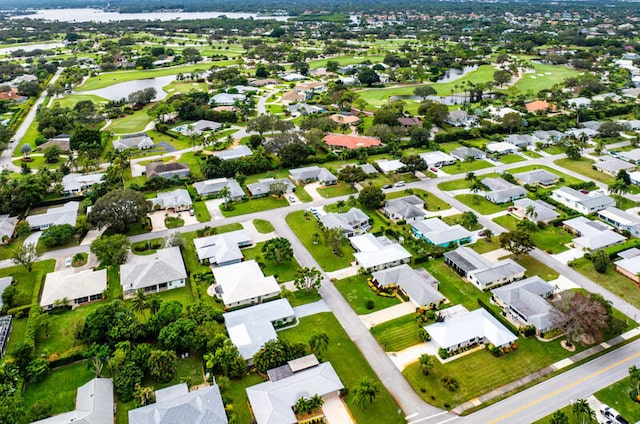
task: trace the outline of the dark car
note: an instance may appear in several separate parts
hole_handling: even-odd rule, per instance
[[[388,189],[392,188],[392,185],[391,184],[387,184],[382,187],[384,189]]]

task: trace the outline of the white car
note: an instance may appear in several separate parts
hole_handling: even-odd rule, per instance
[[[403,181],[399,181],[394,184],[395,187],[402,187],[406,185],[407,184]]]
[[[72,264],[72,258],[70,257],[65,259],[65,267],[70,267]]]
[[[291,203],[295,203],[296,202],[296,198],[292,195],[291,195],[288,197]]]

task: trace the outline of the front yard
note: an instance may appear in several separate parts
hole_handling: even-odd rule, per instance
[[[536,246],[547,253],[554,254],[563,252],[569,249],[564,245],[571,242],[574,237],[561,227],[556,227],[552,225],[548,225],[543,229],[537,229],[531,233],[532,238]],[[519,220],[511,215],[504,215],[493,219],[493,221],[509,230],[514,230]]]
[[[419,326],[417,325],[415,314],[409,314],[374,326],[371,330],[372,333],[382,348],[388,352],[397,352],[420,343],[418,335]]]
[[[397,297],[385,297],[376,295],[368,286],[366,277],[357,275],[348,278],[336,281],[334,285],[348,302],[357,315],[361,315],[371,313],[401,303]],[[367,306],[368,301],[373,301],[373,307],[369,309]]]
[[[406,190],[393,192],[386,194],[386,200],[389,200],[402,197],[408,196],[412,194],[417,196],[424,200],[425,204],[424,206],[427,211],[434,212],[442,210],[450,209],[452,207],[443,200],[428,192],[424,190],[420,189],[408,189]]]
[[[343,182],[338,182],[337,184],[329,186],[318,188],[317,191],[322,197],[328,198],[348,195],[357,193],[356,189],[351,187],[350,185]]]
[[[572,160],[567,158],[555,160],[554,163],[559,166],[573,171],[579,174],[606,184],[611,184],[615,178],[600,172],[592,168],[594,161],[587,158],[581,158],[578,160]]]
[[[589,260],[583,257],[571,262],[572,268],[606,289],[610,291],[624,300],[637,307],[640,307],[640,289],[634,282],[622,275],[616,272],[614,265],[609,265],[605,273],[598,273],[594,268],[593,263]]]
[[[231,202],[229,205],[229,210],[225,209],[224,205],[219,205],[223,216],[230,217],[257,212],[288,206],[287,200],[283,197],[280,198],[269,196],[267,197],[259,198],[239,201],[237,202]]]
[[[253,247],[244,249],[242,250],[245,260],[255,260],[259,263],[263,273],[267,276],[273,276],[281,283],[293,280],[296,278],[296,272],[301,268],[294,256],[288,261],[283,261],[279,264],[274,260],[267,260],[261,251],[264,242],[262,242]]]
[[[459,161],[455,163],[457,164],[445,166],[441,168],[445,173],[449,174],[453,174],[466,173],[494,166],[486,160],[475,160],[470,162],[461,162]]]
[[[498,205],[491,202],[479,194],[463,194],[455,196],[455,198],[474,210],[483,215],[488,215],[506,210],[508,206],[512,206],[512,202],[510,202]]]

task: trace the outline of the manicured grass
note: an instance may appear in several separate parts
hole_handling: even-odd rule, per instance
[[[529,63],[536,71],[532,73],[526,73],[514,86],[515,89],[522,93],[530,92],[537,93],[541,90],[551,88],[554,84],[562,83],[565,79],[578,76],[580,72],[565,66],[557,65],[540,64],[536,63]]]
[[[155,238],[157,239],[152,239],[145,241],[136,242],[131,244],[131,252],[135,255],[148,255],[152,254],[156,252],[158,248],[162,248],[164,245],[164,239],[160,238]]]
[[[465,180],[464,178],[454,180],[445,182],[438,184],[438,188],[443,191],[450,191],[457,190],[466,189],[470,188],[470,182]]]
[[[360,407],[354,404],[352,394],[346,396],[345,400],[356,422],[360,424],[373,424],[382,423],[389,424],[405,422],[404,417],[397,413],[398,407],[360,352],[344,331],[335,317],[330,313],[320,313],[310,316],[301,318],[298,326],[290,329],[286,329],[277,333],[280,339],[293,343],[302,343],[306,345],[311,335],[320,331],[325,332],[329,338],[329,346],[323,359],[330,362],[339,376],[345,387],[349,388],[351,393],[365,376],[378,384],[380,390],[373,403],[365,408]]]
[[[536,259],[528,255],[521,255],[516,262],[525,268],[527,276],[532,276],[536,275],[547,281],[555,280],[559,277],[559,273],[542,263]]]
[[[386,197],[387,200],[407,196],[413,193],[415,195],[421,198],[425,201],[425,209],[432,212],[449,209],[452,207],[443,200],[428,192],[424,190],[420,189],[409,189],[403,191],[388,193]]]
[[[143,131],[152,119],[147,113],[146,108],[137,111],[130,115],[113,120],[111,124],[107,128],[107,130],[116,134],[125,134]]]
[[[341,248],[342,256],[335,256],[331,248],[327,246],[322,235],[322,231],[316,219],[312,217],[310,213],[303,211],[297,211],[288,215],[286,218],[287,223],[318,263],[322,269],[328,272],[348,267],[353,259],[353,250],[348,241],[345,240]],[[320,235],[318,244],[313,244],[313,233],[317,233]]]
[[[269,260],[265,259],[261,249],[264,244],[264,242],[256,244],[254,247],[243,249],[242,252],[246,260],[254,259],[259,263],[264,274],[268,276],[274,275],[279,282],[285,282],[293,280],[296,278],[296,273],[300,268],[300,266],[295,258],[293,258],[289,261],[282,261],[279,265],[273,260]]]
[[[24,394],[25,410],[29,411],[32,406],[38,401],[45,400],[49,401],[52,407],[51,413],[54,414],[71,411],[75,408],[75,401],[77,388],[94,378],[95,374],[91,372],[83,361],[81,362],[72,364],[57,368],[51,371],[41,382],[28,384]]]
[[[552,145],[541,149],[545,152],[551,155],[556,155],[565,153],[566,149],[561,146],[556,145]]]
[[[182,253],[186,268],[189,274],[198,273],[207,273],[211,272],[210,266],[203,265],[199,262],[197,254],[195,247],[193,243],[193,239],[198,237],[195,231],[182,234],[185,240],[185,244],[182,249]]]
[[[225,210],[222,204],[220,208],[224,217],[231,217],[251,213],[267,210],[288,206],[288,201],[284,198],[269,197],[238,201],[230,203],[231,210]]]
[[[319,194],[326,198],[342,196],[358,193],[356,189],[351,187],[350,185],[343,182],[338,182],[338,184],[330,186],[320,188],[316,189]]]
[[[313,200],[312,196],[308,193],[304,187],[298,187],[294,193],[293,193],[295,197],[297,197],[300,201],[305,203],[313,201]]]
[[[193,202],[193,207],[196,218],[199,222],[207,222],[211,220],[211,217],[208,209],[204,201],[197,201]]]
[[[558,410],[561,411],[566,415],[568,419],[567,424],[582,424],[580,418],[575,416],[572,411],[572,404]],[[551,421],[553,415],[556,411],[541,419],[534,422],[533,424],[552,424]]]
[[[484,160],[475,160],[470,162],[456,162],[456,164],[442,167],[441,169],[448,174],[454,174],[465,173],[482,169],[494,166],[488,162]]]
[[[228,224],[215,227],[218,234],[226,233],[227,232],[236,231],[242,229],[243,229],[242,224],[238,223],[231,223],[233,224]]]
[[[561,177],[565,182],[558,185],[564,185],[562,184],[570,185],[577,184],[585,182],[577,178],[571,176],[558,170],[557,168],[553,168],[545,166],[537,165],[530,165],[526,166],[510,169],[508,173],[514,174],[536,170],[545,170]]]
[[[26,305],[38,302],[39,293],[34,292],[35,288],[40,286],[39,282],[44,280],[46,274],[55,271],[55,259],[46,260],[37,262],[33,265],[32,272],[28,272],[25,267],[18,265],[0,269],[0,277],[13,276],[14,284],[18,291],[18,300],[14,303],[17,305]]]
[[[235,414],[237,423],[248,423],[252,422],[252,415],[249,406],[246,392],[246,388],[266,381],[256,373],[245,375],[242,379],[236,379],[230,380],[228,388],[225,392],[225,399],[227,400],[227,404],[233,404],[233,410]]]
[[[528,150],[527,150],[522,153],[530,158],[534,158],[534,159],[543,157],[540,154],[534,151]]]
[[[510,202],[498,205],[491,202],[482,196],[478,194],[461,194],[454,197],[469,207],[475,210],[479,213],[483,215],[488,215],[502,211],[507,209],[507,207],[512,205],[512,202]]]
[[[552,254],[556,254],[568,250],[565,244],[570,243],[573,238],[567,231],[560,227],[550,225],[542,229],[537,229],[531,233],[532,238],[536,246],[540,249]],[[519,220],[511,215],[504,215],[493,219],[494,222],[510,230],[514,230]]]
[[[409,314],[377,325],[370,330],[382,348],[388,352],[397,352],[417,344],[421,342],[418,336],[419,327],[414,314]]]
[[[499,162],[506,164],[514,163],[519,162],[527,160],[521,156],[517,154],[507,154],[505,155],[500,156]]]
[[[154,69],[155,70],[136,70],[102,73],[94,77],[87,79],[84,84],[74,89],[77,91],[86,91],[104,88],[114,84],[140,79],[145,79],[180,74],[191,73],[196,70],[206,70],[211,65],[203,64],[194,64],[175,67]],[[215,63],[222,65],[220,61]]]
[[[454,214],[456,215],[452,215],[446,216],[441,218],[443,222],[447,223],[449,225],[461,224],[461,219],[463,215],[464,214]],[[466,228],[470,231],[476,231],[482,229],[482,225],[479,223],[474,224],[471,228]]]
[[[497,359],[484,349],[478,352],[461,357],[446,364],[442,364],[438,361],[429,376],[424,376],[420,370],[417,362],[408,366],[403,372],[408,381],[425,401],[439,407],[449,408],[536,371],[573,354],[562,348],[559,341],[545,343],[533,338],[518,338],[518,349]],[[440,380],[446,376],[451,376],[457,379],[460,385],[459,389],[455,392],[448,391],[441,385]]]
[[[193,91],[207,91],[209,86],[205,83],[201,83],[188,81],[175,81],[163,87],[164,91],[172,95],[180,93],[184,93],[187,94]]]
[[[100,105],[107,104],[108,100],[99,96],[90,94],[70,94],[63,97],[54,99],[53,104],[54,106],[57,105],[61,107],[72,108],[79,102],[88,100],[92,101],[95,105]]]
[[[581,158],[578,160],[573,160],[566,158],[560,159],[554,161],[555,164],[573,171],[579,174],[606,184],[609,184],[613,182],[614,178],[606,174],[600,172],[592,168],[594,161],[587,158]]]
[[[264,234],[270,233],[274,231],[274,228],[272,224],[268,221],[260,219],[253,219],[253,224],[258,232]]]
[[[640,406],[630,398],[629,393],[634,386],[631,382],[629,377],[622,380],[607,387],[595,393],[596,398],[616,410],[626,419],[630,422],[636,422],[640,421]]]
[[[501,248],[498,236],[492,236],[489,242],[486,238],[478,241],[475,243],[467,246],[473,249],[480,254],[495,250]]]
[[[439,146],[444,152],[449,153],[454,150],[458,148],[463,147],[463,145],[457,142],[445,142],[447,143],[443,143],[439,144]]]
[[[394,305],[401,303],[397,297],[385,297],[376,295],[368,286],[366,278],[359,275],[350,277],[334,282],[334,285],[349,303],[356,314],[361,315],[370,313],[381,310]],[[366,304],[369,300],[373,301],[374,306],[371,310],[366,308]]]
[[[581,258],[572,262],[574,269],[590,279],[636,307],[640,307],[640,290],[634,282],[620,274],[616,272],[613,265],[609,265],[606,272],[602,274],[595,271],[592,261],[585,258]]]
[[[23,161],[21,157],[15,157],[11,160],[16,166],[21,167],[23,163],[26,163],[29,168],[33,170],[37,170],[44,167],[51,169],[56,169],[60,167],[65,161],[65,159],[61,157],[57,162],[53,163],[47,163],[44,157],[40,155],[36,154],[30,154],[29,157],[32,160],[28,162]]]
[[[487,303],[490,295],[481,291],[472,284],[463,280],[455,271],[445,264],[443,258],[429,261],[421,265],[439,281],[439,291],[450,301],[452,305],[461,304],[469,310],[477,309],[479,306],[476,299],[479,297],[486,301]]]

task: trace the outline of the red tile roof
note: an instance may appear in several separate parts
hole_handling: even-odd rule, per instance
[[[323,140],[327,145],[332,146],[342,147],[350,149],[354,149],[356,148],[377,146],[381,144],[380,138],[376,137],[367,137],[351,135],[341,134],[335,134],[331,133],[324,137]]]
[[[533,113],[539,111],[544,111],[550,108],[555,110],[555,107],[551,105],[547,102],[543,100],[538,100],[525,104],[525,109],[526,107],[527,111]]]

